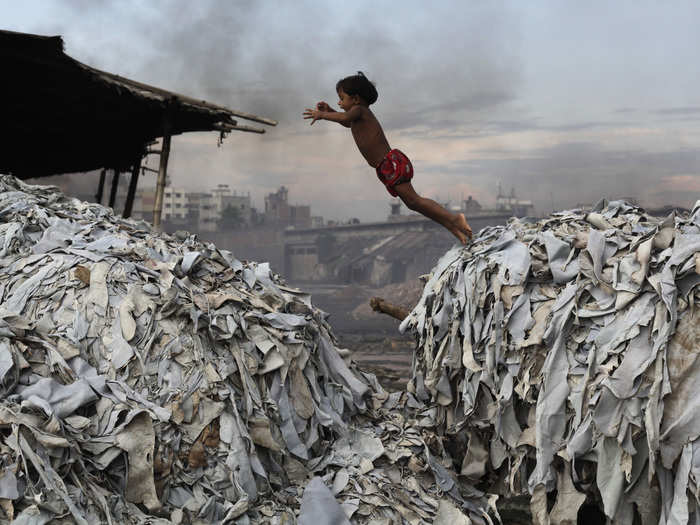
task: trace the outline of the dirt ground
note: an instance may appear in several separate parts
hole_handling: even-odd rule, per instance
[[[409,310],[417,303],[423,288],[423,283],[418,281],[386,286],[378,289],[361,286],[349,285],[311,285],[303,283],[295,285],[311,294],[313,304],[330,315],[328,320],[341,347],[350,349],[353,353],[353,358],[364,370],[374,373],[385,388],[393,390],[399,389],[403,390],[409,378],[414,345],[413,335],[399,333],[399,321],[386,315],[374,312],[369,305],[370,298],[377,296]]]

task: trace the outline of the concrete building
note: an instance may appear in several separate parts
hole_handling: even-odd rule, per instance
[[[290,207],[290,226],[297,228],[311,228],[311,211],[309,205],[294,205]]]
[[[477,200],[473,199],[470,194],[467,199],[463,201],[462,206],[463,211],[465,214],[465,216],[469,216],[483,212],[482,211],[482,206]]]
[[[408,215],[402,220],[396,219],[384,222],[339,225],[313,229],[288,229],[284,231],[284,244],[283,265],[280,271],[291,281],[319,282],[345,284],[365,284],[380,287],[390,283],[403,282],[429,272],[439,257],[457,241],[447,230],[435,222],[419,215]],[[511,215],[507,213],[491,213],[468,218],[474,233],[485,227],[505,224]]]
[[[216,201],[217,201],[212,193],[200,193],[198,197],[199,203],[199,213],[197,225],[198,231],[205,232],[212,232],[218,230],[218,222],[220,215],[217,209]]]
[[[230,189],[227,184],[221,184],[207,192],[188,192],[181,188],[167,185],[164,192],[163,208],[162,217],[164,222],[174,227],[201,232],[215,232],[219,230],[223,212],[226,208],[231,207],[236,209],[239,219],[238,226],[243,227],[253,224],[254,209],[251,204],[250,194],[238,194]],[[137,218],[152,222],[155,194],[154,189],[141,189],[137,192],[132,215]]]
[[[141,219],[149,223],[152,223],[153,217],[153,212],[155,200],[155,191],[152,187],[148,189],[138,189],[136,195],[132,211],[132,218]]]
[[[164,221],[184,221],[187,215],[188,205],[187,192],[182,188],[170,186],[166,186],[164,192],[163,201],[162,216]]]
[[[310,281],[344,284],[350,283],[377,286],[413,279],[429,271],[442,254],[456,242],[455,238],[439,224],[405,208],[401,201],[393,200],[390,204],[390,211],[386,222],[348,224],[338,225],[329,220],[325,227],[304,229],[289,229],[284,232],[284,241],[283,271],[287,278],[296,281]],[[485,208],[471,196],[455,206],[443,205],[452,211],[464,213],[475,234],[484,227],[505,224],[510,217],[532,215],[534,208],[531,202],[518,199],[513,190],[509,196],[504,195],[499,184],[495,208]],[[283,196],[286,203],[286,192]]]
[[[534,212],[534,206],[531,200],[521,200],[516,197],[515,190],[513,187],[509,196],[502,191],[500,182],[498,186],[497,205],[496,203],[497,209],[510,213],[513,216],[518,217],[531,216]]]
[[[276,192],[268,194],[265,198],[265,210],[264,219],[267,224],[273,224],[284,228],[289,227],[305,229],[310,228],[312,224],[310,206],[306,205],[290,205],[288,202],[288,189],[282,185]]]
[[[232,191],[228,184],[218,184],[215,188],[210,191],[211,197],[211,203],[216,211],[220,214],[224,207],[224,203],[227,198],[232,195]]]
[[[209,194],[204,192],[189,192],[187,195],[187,222],[197,228],[199,228],[199,224],[201,213],[202,202],[206,200]]]
[[[412,221],[425,219],[425,217],[415,212],[406,209],[406,213],[403,212],[404,204],[399,200],[393,200],[390,204],[390,213],[387,218],[387,221],[392,222],[398,222],[405,223],[408,221]]]
[[[251,205],[251,201],[250,194],[246,195],[237,195],[235,191],[234,194],[224,197],[222,201],[222,213],[229,207],[236,210],[240,221],[240,226],[252,225],[253,221],[252,214],[253,209]]]
[[[288,202],[288,189],[282,185],[276,192],[268,194],[265,198],[265,208],[264,215],[266,223],[288,223],[290,214]]]

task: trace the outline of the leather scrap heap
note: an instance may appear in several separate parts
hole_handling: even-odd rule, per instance
[[[2,458],[13,457],[21,463],[4,464],[0,476],[0,497],[11,501],[23,492],[28,497],[44,492],[49,508],[69,510],[76,522],[95,523],[110,515],[117,523],[138,512],[135,502],[152,511],[165,506],[188,509],[208,523],[240,516],[257,497],[265,480],[274,485],[286,485],[285,462],[315,458],[329,440],[346,432],[350,415],[365,409],[377,381],[352,369],[341,356],[322,313],[313,307],[307,294],[284,286],[266,264],[242,263],[226,252],[188,237],[181,239],[151,233],[113,215],[106,208],[66,198],[50,188],[26,185],[8,176],[0,179],[0,298],[0,379],[3,385],[0,425],[12,433],[3,440]],[[115,509],[106,488],[126,486],[126,498]],[[30,465],[40,478],[30,479],[21,473]],[[93,505],[80,507],[85,498]]]
[[[419,303],[400,326],[415,333],[417,344],[409,391],[431,407],[430,416],[446,435],[453,463],[464,480],[471,480],[486,492],[508,496],[529,493],[534,523],[576,523],[577,513],[584,500],[598,504],[613,524],[632,524],[636,512],[643,523],[700,523],[700,312],[700,200],[688,217],[672,215],[663,220],[650,217],[641,209],[621,201],[601,202],[592,211],[576,210],[558,213],[538,222],[512,219],[507,226],[483,229],[468,247],[456,247],[445,254],[431,274]],[[557,499],[548,513],[547,493]]]
[[[188,235],[153,234],[145,223],[121,219],[104,207],[65,197],[55,187],[31,186],[9,176],[0,176],[0,523],[39,525],[47,523],[240,524],[348,523],[440,523],[489,523],[490,500],[479,490],[461,494],[455,476],[443,466],[439,440],[402,410],[423,408],[410,393],[385,393],[374,376],[358,370],[334,339],[324,313],[313,306],[309,295],[287,286],[265,263],[241,262],[230,253]]]

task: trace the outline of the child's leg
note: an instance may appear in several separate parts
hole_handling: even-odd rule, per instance
[[[452,213],[433,200],[422,197],[415,192],[411,182],[404,182],[393,187],[394,190],[409,209],[418,212],[442,225],[446,228],[458,238],[462,244],[466,244],[467,240],[472,237],[472,231],[465,218],[463,213]]]

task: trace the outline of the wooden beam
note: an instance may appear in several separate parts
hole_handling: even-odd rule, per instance
[[[228,132],[234,130],[244,131],[249,132],[263,134],[265,133],[265,129],[261,128],[257,128],[252,126],[242,125],[232,125],[223,123],[221,124],[217,124],[213,126],[214,129],[219,131]]]
[[[132,212],[138,180],[140,173],[141,157],[140,154],[135,161],[133,166],[124,210],[123,215],[124,218],[129,218]]]
[[[394,305],[388,302],[381,298],[377,297],[373,297],[370,301],[370,305],[373,310],[379,312],[389,315],[402,322],[408,315],[409,311],[399,306]]]
[[[96,195],[95,196],[97,204],[102,204],[103,193],[106,175],[106,168],[103,168],[100,173],[100,176]]]
[[[227,113],[234,116],[248,120],[273,126],[277,125],[279,121],[244,112],[230,109],[226,107],[172,92],[117,75],[96,69],[81,63],[80,66],[97,74],[102,76],[106,81],[120,84],[143,97],[148,97],[148,95],[142,92],[148,91],[155,95],[163,101],[175,100],[178,103],[192,106],[198,109],[203,109],[215,112]]]
[[[113,172],[109,202],[109,207],[114,209],[119,181],[120,173],[119,169],[115,168]]]
[[[159,169],[156,188],[156,192],[154,205],[153,222],[154,230],[161,231],[161,219],[164,191],[166,183],[167,171],[167,167],[171,143],[171,127],[170,116],[166,114],[164,118],[163,129],[163,138],[161,150]]]

